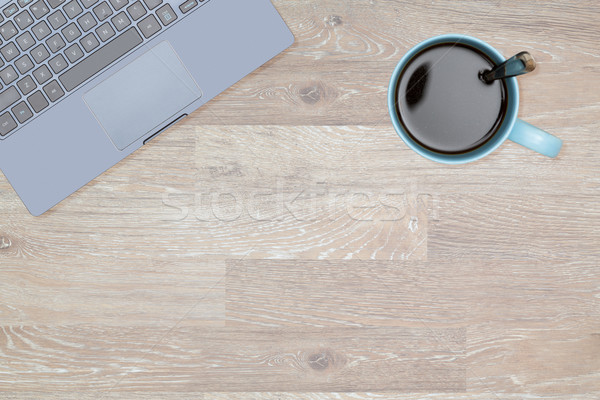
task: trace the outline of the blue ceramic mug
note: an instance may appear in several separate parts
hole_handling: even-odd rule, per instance
[[[546,156],[553,157],[557,156],[562,146],[562,141],[558,138],[517,118],[519,103],[519,93],[517,79],[513,77],[506,79],[507,95],[507,108],[504,120],[492,138],[482,146],[468,152],[457,154],[446,154],[435,152],[420,145],[407,133],[399,119],[397,106],[396,91],[397,85],[402,72],[412,58],[420,52],[434,45],[452,43],[461,43],[475,48],[483,52],[497,65],[505,61],[503,55],[488,44],[478,39],[464,35],[450,34],[431,38],[419,44],[410,50],[399,62],[391,78],[388,93],[388,108],[396,132],[410,148],[425,158],[442,163],[451,164],[462,164],[478,160],[486,156],[498,148],[502,143],[508,139]]]

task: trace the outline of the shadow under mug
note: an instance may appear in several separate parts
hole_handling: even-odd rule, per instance
[[[488,44],[478,39],[469,36],[456,34],[450,34],[431,38],[419,44],[410,50],[399,62],[391,78],[388,93],[388,108],[396,132],[410,148],[422,156],[434,161],[447,164],[462,164],[478,160],[486,156],[498,148],[502,143],[508,139],[537,152],[549,157],[556,157],[562,146],[562,140],[517,118],[519,103],[519,93],[517,79],[513,77],[506,79],[507,95],[507,110],[503,122],[493,137],[482,146],[468,152],[457,154],[446,154],[435,152],[423,147],[415,141],[411,137],[405,130],[399,119],[397,107],[396,89],[400,75],[411,59],[422,50],[438,44],[446,44],[461,43],[478,49],[490,57],[493,62],[497,65],[505,61],[501,53]]]

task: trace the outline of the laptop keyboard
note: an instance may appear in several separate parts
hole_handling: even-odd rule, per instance
[[[185,0],[174,10],[171,5],[160,0],[19,0],[1,9],[0,18],[0,139],[3,139],[31,120],[37,115],[46,111],[73,91],[120,58],[146,41],[189,12],[210,0]]]

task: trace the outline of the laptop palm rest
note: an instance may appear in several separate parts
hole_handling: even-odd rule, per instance
[[[180,114],[181,110],[202,96],[202,92],[170,44],[165,40],[154,47],[87,92],[83,97],[90,110],[116,147],[122,150],[146,135],[162,128]]]

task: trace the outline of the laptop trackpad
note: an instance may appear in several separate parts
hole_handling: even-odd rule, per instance
[[[179,116],[179,112],[202,96],[201,91],[169,43],[165,41],[152,48],[86,93],[83,97],[91,111],[117,148],[122,150],[142,137],[161,128]]]

